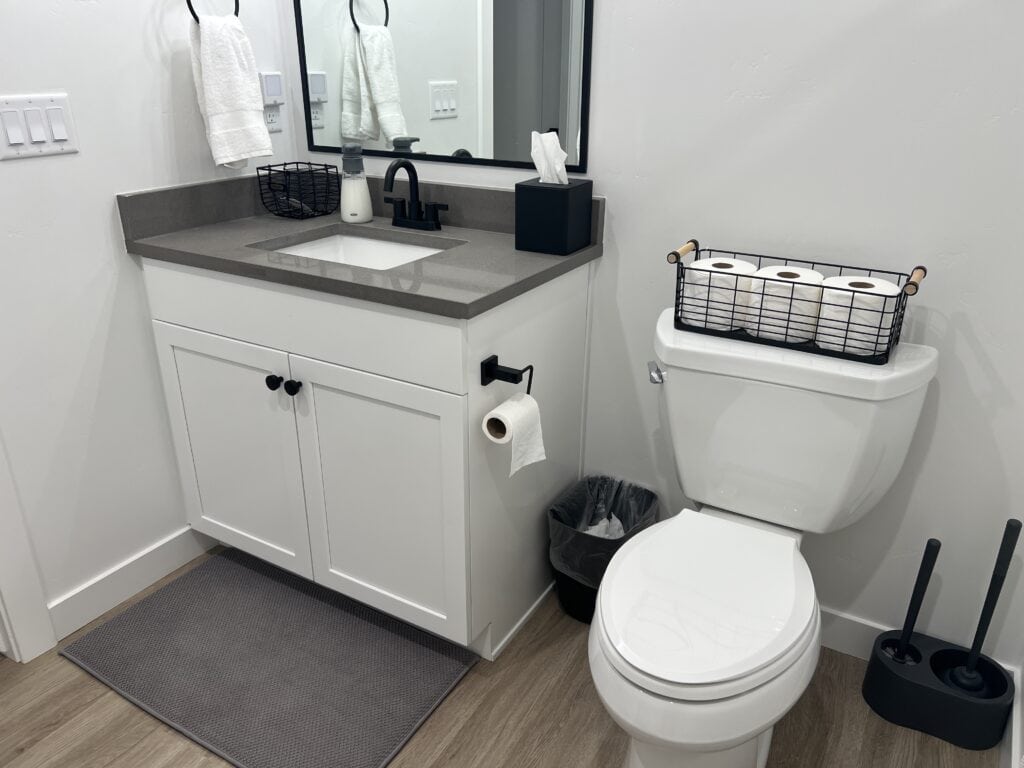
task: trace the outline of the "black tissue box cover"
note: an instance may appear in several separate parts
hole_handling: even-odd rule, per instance
[[[515,187],[516,210],[515,215],[516,249],[558,255],[567,255],[587,246],[591,241],[593,182],[588,179],[570,179],[567,185],[543,183],[538,178],[517,183]]]

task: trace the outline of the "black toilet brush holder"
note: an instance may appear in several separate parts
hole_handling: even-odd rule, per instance
[[[1012,676],[1000,665],[981,651],[1021,528],[1020,520],[1011,520],[1007,523],[972,647],[967,648],[913,631],[940,545],[936,539],[929,540],[919,571],[903,629],[883,633],[875,639],[862,688],[864,699],[877,714],[895,724],[927,733],[963,748],[981,750],[992,748],[1001,741],[1012,709],[1014,685]]]

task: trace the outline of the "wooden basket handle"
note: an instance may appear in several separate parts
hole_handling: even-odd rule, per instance
[[[669,264],[675,264],[680,262],[685,255],[695,251],[699,251],[700,246],[696,239],[691,239],[678,248],[668,253],[666,258]]]
[[[909,296],[913,296],[917,294],[920,288],[921,283],[927,274],[926,267],[919,265],[914,268],[908,280],[904,286],[903,291]]]

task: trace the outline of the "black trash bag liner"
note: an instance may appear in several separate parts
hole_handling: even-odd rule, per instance
[[[583,479],[563,494],[548,511],[550,543],[549,556],[553,569],[596,591],[613,554],[631,537],[656,521],[658,508],[657,495],[648,489],[606,476],[591,476]],[[614,514],[622,524],[625,533],[621,538],[609,539],[588,534],[585,530]]]

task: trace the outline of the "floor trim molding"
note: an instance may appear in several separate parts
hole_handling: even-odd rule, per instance
[[[822,630],[822,645],[833,650],[865,660],[870,658],[872,648],[877,635],[891,629],[864,618],[822,606],[821,610]]]
[[[503,639],[492,650],[492,660],[496,659],[500,654],[540,607],[543,603],[545,599],[554,588],[553,580],[543,591],[537,599]]]
[[[215,542],[185,526],[150,545],[65,594],[47,603],[56,638],[62,639],[214,546]]]

